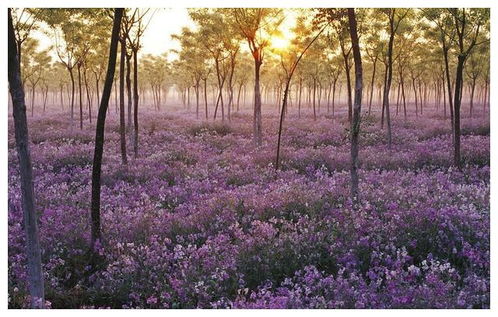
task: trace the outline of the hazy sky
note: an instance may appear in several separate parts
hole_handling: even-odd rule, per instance
[[[188,13],[186,8],[166,8],[156,9],[152,8],[143,21],[150,21],[150,22],[143,36],[141,54],[153,54],[158,55],[168,51],[171,49],[179,49],[180,47],[178,41],[171,40],[171,35],[180,32],[183,26],[195,27],[193,21],[189,18]],[[52,39],[40,30],[38,30],[33,34],[40,42],[40,49],[44,49],[52,45]]]
[[[183,8],[170,8],[166,9],[151,9],[152,18],[148,27],[145,32],[142,41],[143,43],[142,54],[160,54],[174,48],[179,49],[180,47],[178,41],[171,41],[171,35],[174,34],[179,33],[182,27],[186,26],[193,27],[194,24],[188,15],[187,9]]]
[[[173,49],[180,49],[179,42],[171,39],[171,35],[180,33],[182,28],[187,26],[195,29],[195,23],[190,19],[187,8],[151,8],[144,18],[145,23],[150,21],[146,30],[142,38],[142,48],[139,54],[151,54],[158,55]],[[290,41],[291,37],[289,30],[294,26],[295,20],[295,12],[291,10],[285,10],[285,20],[279,29],[284,32],[280,38],[273,38],[272,42],[276,47],[280,46],[284,46]],[[45,49],[53,44],[51,37],[39,30],[34,32],[34,36],[40,40],[40,49]],[[174,54],[170,54],[169,59],[174,58]],[[54,59],[57,60],[55,52],[53,52]],[[49,30],[47,25],[45,31]]]

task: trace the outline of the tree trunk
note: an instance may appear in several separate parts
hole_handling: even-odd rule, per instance
[[[200,79],[198,79],[197,78],[195,87],[196,99],[196,118],[198,118],[199,114],[199,97],[200,83]]]
[[[313,118],[315,122],[316,120],[316,80],[317,79],[313,78],[313,109]]]
[[[131,81],[131,62],[132,55],[125,54],[126,62],[126,84],[127,100],[128,104],[127,119],[126,131],[129,133],[131,131],[132,121],[132,102]]]
[[[386,112],[387,130],[388,147],[391,149],[392,141],[391,120],[390,117],[390,103],[389,99],[390,91],[392,80],[392,65],[393,63],[392,58],[392,54],[394,41],[395,31],[394,26],[395,10],[393,7],[390,14],[390,36],[388,45],[388,49],[387,56],[388,58],[386,83],[384,89],[384,94],[383,103]]]
[[[355,12],[354,9],[348,9],[349,26],[351,38],[354,62],[355,66],[355,85],[354,108],[354,115],[351,127],[351,197],[354,207],[358,206],[359,198],[359,191],[358,184],[359,186],[358,171],[358,140],[360,128],[361,101],[362,97],[362,84],[363,86],[362,69],[361,56],[357,31]]]
[[[43,111],[45,113],[46,110],[46,106],[48,97],[48,87],[46,87],[44,93]]]
[[[86,90],[87,100],[89,114],[89,118],[90,124],[92,121],[92,116],[91,112],[92,104],[92,99],[90,95],[88,81],[87,82],[87,77],[86,68],[84,68],[83,73],[84,82]]]
[[[299,81],[299,89],[298,106],[298,116],[300,119],[301,115],[301,109],[302,93],[302,78],[300,78]]]
[[[476,77],[473,77],[472,80],[471,90],[470,99],[470,107],[469,112],[471,119],[473,116],[473,105],[474,95],[476,83]]]
[[[75,88],[75,84],[73,72],[73,68],[69,68],[68,70],[70,74],[71,84],[71,117],[70,115],[71,120],[70,125],[71,123],[71,129],[73,128],[74,116],[74,106]]]
[[[133,93],[134,109],[133,113],[134,121],[134,136],[133,141],[134,153],[134,157],[137,158],[138,156],[138,130],[139,126],[138,119],[138,105],[139,101],[138,86],[138,58],[137,56],[138,54],[137,50],[133,50],[133,65],[134,63],[133,71]]]
[[[124,38],[119,42],[121,42],[120,63],[119,85],[120,97],[120,107],[119,111],[120,121],[120,129],[119,127],[120,135],[120,139],[121,159],[123,165],[127,165],[126,139],[125,130],[125,117],[124,98],[124,94],[125,68],[126,42]]]
[[[204,84],[204,94],[205,110],[205,117],[207,121],[208,119],[208,107],[207,90],[207,78],[205,78],[204,80],[203,78]]]
[[[80,123],[80,128],[82,131],[83,127],[83,107],[82,96],[81,77],[81,65],[79,62],[77,67],[78,77],[78,81],[79,97]]]
[[[95,144],[92,172],[92,185],[91,208],[91,229],[91,248],[95,253],[95,244],[101,238],[100,221],[100,212],[101,170],[103,151],[106,113],[108,108],[114,76],[116,64],[117,48],[119,37],[119,32],[123,11],[122,7],[115,10],[109,54],[107,72],[104,83],[104,86],[98,112],[96,127]]]
[[[447,48],[445,42],[443,42],[443,54],[445,66],[446,81],[447,87],[448,96],[448,100],[450,111],[451,126],[452,130],[453,138],[453,144],[454,142],[454,109],[453,105],[452,92],[450,74],[450,70],[448,56],[448,52],[449,48]]]
[[[376,65],[378,57],[377,56],[374,58],[373,65],[373,71],[371,79],[371,87],[369,103],[369,108],[368,112],[369,114],[371,113],[371,109],[373,96],[375,80],[376,69]]]
[[[262,146],[262,128],[261,109],[261,105],[260,82],[260,69],[262,62],[259,58],[255,58],[255,77],[254,96],[255,100],[254,105],[254,117],[253,121],[254,143],[258,146]]]
[[[13,110],[14,126],[16,145],[19,163],[21,187],[21,196],[24,219],[24,227],[26,243],[27,275],[28,290],[31,298],[30,308],[44,308],[45,302],[43,272],[42,272],[40,247],[38,229],[38,221],[36,212],[33,181],[32,168],[29,145],[29,137],[26,113],[26,108],[25,99],[20,70],[20,66],[17,56],[17,51],[14,31],[10,7],[8,10],[8,75],[9,87],[12,100]]]
[[[33,118],[34,114],[34,106],[36,90],[36,84],[33,83],[32,86],[32,90],[31,107],[31,115]]]
[[[349,64],[348,59],[346,56],[344,60],[345,62],[345,69],[347,82],[348,104],[348,119],[351,124],[352,120],[352,102],[353,104],[352,97],[352,88],[350,75],[349,68]]]
[[[459,168],[461,168],[460,137],[461,133],[460,126],[460,112],[462,95],[463,85],[463,69],[465,61],[465,56],[459,55],[458,60],[456,72],[455,86],[454,101],[453,103],[454,107],[454,164]]]

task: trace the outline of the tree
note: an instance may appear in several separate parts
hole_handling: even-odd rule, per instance
[[[358,140],[360,128],[360,119],[363,82],[362,71],[362,63],[357,28],[355,9],[349,8],[348,10],[349,32],[350,32],[355,68],[355,84],[354,107],[353,119],[351,129],[351,198],[354,205],[358,203],[359,199],[359,192],[358,185],[359,181],[358,176]]]
[[[476,84],[479,78],[480,78],[484,71],[485,66],[487,62],[485,55],[489,51],[489,47],[486,45],[481,45],[475,50],[471,53],[468,59],[467,64],[467,68],[465,72],[466,75],[470,81],[470,101],[469,114],[471,118],[473,116],[474,106],[474,100]],[[485,41],[485,39],[481,39],[481,41]]]
[[[13,25],[16,45],[18,57],[18,61],[21,65],[23,56],[22,55],[23,50],[22,47],[25,42],[26,41],[30,40],[30,33],[38,28],[37,21],[37,15],[39,10],[31,8],[24,8],[20,9],[11,9],[11,14],[13,21]],[[22,67],[20,67],[21,74],[22,76]]]
[[[126,137],[125,132],[125,119],[124,96],[125,65],[126,53],[126,38],[129,31],[129,26],[122,22],[127,20],[127,15],[125,10],[123,16],[121,27],[119,40],[120,42],[120,53],[119,76],[119,117],[120,127],[119,125],[120,140],[121,160],[123,165],[127,165]]]
[[[444,61],[446,88],[450,109],[450,113],[453,142],[454,144],[454,113],[452,88],[450,72],[450,60],[449,52],[455,41],[455,30],[452,26],[452,21],[451,16],[447,10],[434,8],[432,9],[422,9],[422,16],[435,24],[435,29],[427,27],[425,37],[428,38],[436,37],[441,46],[441,51]]]
[[[375,81],[377,70],[377,64],[381,55],[383,48],[381,38],[380,36],[383,25],[378,18],[378,10],[371,10],[369,17],[369,23],[367,36],[365,42],[365,52],[372,65],[372,73],[371,77],[369,98],[368,105],[369,106],[368,111],[369,115],[371,112],[371,108],[373,99],[373,95],[375,88]]]
[[[465,63],[468,57],[476,45],[484,43],[482,42],[477,42],[480,33],[489,21],[489,9],[448,9],[453,19],[453,24],[456,34],[456,41],[457,65],[455,79],[455,88],[453,105],[454,109],[454,164],[459,168],[461,168],[460,138],[461,134],[460,127],[460,112],[463,88],[463,76]]]
[[[100,209],[101,175],[101,170],[103,151],[104,141],[105,121],[115,72],[117,51],[121,21],[124,9],[118,8],[114,10],[113,26],[109,51],[108,63],[102,96],[100,103],[97,117],[94,154],[92,169],[92,184],[91,207],[91,250],[95,251],[96,243],[100,240],[101,236]]]
[[[397,12],[395,8],[389,9],[384,9],[384,13],[387,15],[388,19],[389,26],[388,31],[389,37],[387,53],[387,60],[385,82],[383,96],[383,106],[386,112],[387,130],[388,147],[391,148],[392,139],[391,124],[390,114],[389,99],[390,90],[392,81],[393,55],[394,38],[402,21],[403,21],[410,11],[410,9],[399,9]]]
[[[22,80],[28,82],[31,87],[31,115],[34,116],[34,105],[36,97],[36,88],[41,79],[45,76],[48,70],[51,60],[48,48],[42,51],[38,51],[38,41],[29,39],[29,40],[25,42],[25,52],[22,56],[21,68],[23,76]],[[23,83],[23,87],[25,86]]]
[[[303,34],[304,39],[297,38],[294,40],[293,47],[290,48],[285,57],[283,52],[280,53],[281,65],[285,73],[285,88],[283,96],[279,125],[277,147],[275,170],[279,170],[280,146],[284,117],[286,110],[290,85],[294,73],[304,55],[328,26],[327,24],[322,27],[316,35],[309,40],[308,38],[311,34]],[[304,27],[304,17],[297,20],[296,31],[300,30],[303,31]],[[307,41],[309,42],[306,44],[302,42]],[[300,54],[295,53],[300,51]]]
[[[43,308],[45,304],[43,275],[41,263],[41,257],[36,209],[31,161],[28,134],[29,136],[26,114],[26,106],[24,98],[24,92],[21,79],[20,64],[18,60],[18,54],[11,12],[10,7],[8,10],[8,77],[10,93],[12,98],[15,136],[20,172],[22,205],[24,217],[24,229],[26,237],[26,251],[27,265],[28,287],[31,298],[31,308]]]
[[[235,21],[242,35],[246,40],[254,60],[254,71],[255,75],[254,84],[254,116],[253,123],[254,143],[258,146],[262,146],[262,129],[261,106],[260,77],[260,69],[263,62],[265,49],[269,44],[269,37],[278,27],[283,22],[282,11],[278,9],[260,8],[255,8],[251,9],[245,8],[239,8],[237,9],[232,9]]]
[[[198,118],[199,114],[200,96],[200,83],[203,78],[208,78],[206,73],[210,70],[207,65],[207,60],[201,38],[199,33],[193,32],[188,28],[183,28],[180,35],[172,35],[172,38],[179,41],[181,46],[181,51],[176,52],[179,56],[179,62],[177,68],[179,71],[181,77],[183,77],[185,71],[192,76],[196,97],[196,117]],[[190,77],[188,80],[190,83]]]
[[[149,12],[149,9],[145,10],[141,13],[140,9],[135,9],[137,10],[135,27],[129,32],[127,37],[128,41],[128,45],[132,51],[133,59],[133,102],[134,108],[133,112],[134,114],[133,118],[134,126],[133,143],[134,155],[136,159],[138,155],[138,104],[139,100],[138,87],[138,52],[141,48],[141,44],[140,40],[147,27],[150,20],[145,24],[143,23],[143,19],[145,15]]]
[[[71,128],[73,127],[74,113],[75,82],[73,70],[75,66],[80,74],[80,70],[81,64],[90,47],[88,39],[89,34],[91,34],[92,26],[89,22],[91,17],[95,15],[95,9],[90,10],[86,9],[40,9],[42,10],[39,14],[40,19],[48,24],[52,28],[55,45],[55,50],[60,61],[66,68],[70,76],[71,82]],[[80,127],[82,130],[82,102],[80,97]],[[80,91],[81,91],[81,79],[79,75]]]
[[[141,72],[145,82],[146,82],[150,85],[153,97],[153,103],[156,110],[160,110],[160,106],[162,102],[162,96],[161,92],[166,78],[170,71],[166,53],[160,56],[156,56],[149,54],[144,55],[140,60],[140,64],[142,68]]]

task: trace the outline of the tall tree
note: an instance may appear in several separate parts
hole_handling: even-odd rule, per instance
[[[44,286],[38,228],[38,221],[36,212],[32,168],[30,153],[27,121],[26,114],[26,106],[24,98],[24,92],[21,77],[20,67],[11,12],[10,7],[8,10],[8,77],[10,93],[12,98],[15,136],[17,150],[19,162],[21,185],[21,195],[24,218],[24,228],[26,239],[26,250],[27,266],[28,286],[32,308],[43,308],[45,303]]]
[[[400,25],[403,20],[408,14],[410,9],[398,9],[398,12],[394,7],[389,9],[384,9],[384,12],[387,16],[389,25],[388,30],[389,38],[387,52],[387,60],[385,82],[383,96],[383,106],[386,112],[387,130],[388,147],[391,148],[392,140],[391,122],[390,115],[390,103],[389,98],[392,80],[393,58],[393,53],[394,39]]]
[[[99,107],[96,126],[95,145],[92,172],[92,184],[91,207],[91,249],[95,250],[96,243],[101,237],[100,206],[101,178],[101,169],[103,152],[105,124],[106,116],[115,72],[117,51],[121,21],[124,9],[118,8],[114,10],[113,26],[109,51],[109,56],[107,69],[102,96]]]
[[[468,57],[476,45],[484,43],[477,41],[480,33],[489,20],[489,9],[468,9],[463,8],[459,9],[448,9],[453,19],[453,26],[456,32],[456,41],[457,65],[455,79],[455,86],[453,106],[454,108],[454,164],[461,169],[461,153],[460,148],[461,140],[460,113],[463,89],[464,73],[464,66]]]
[[[354,205],[358,204],[359,198],[359,192],[358,185],[359,187],[358,168],[358,140],[360,129],[360,120],[363,82],[361,53],[360,50],[357,28],[355,9],[349,8],[348,12],[349,30],[351,39],[355,69],[355,84],[354,107],[353,117],[351,129],[351,198]]]
[[[26,41],[30,39],[30,33],[38,28],[37,21],[37,15],[40,9],[26,8],[15,8],[11,10],[11,14],[13,21],[13,25],[15,37],[17,51],[18,57],[18,61],[21,65],[22,59],[23,45]],[[22,68],[20,68],[21,73],[22,75]]]
[[[302,17],[297,20],[295,31],[301,30],[304,34],[302,34],[294,40],[293,47],[289,48],[286,54],[280,51],[281,65],[285,73],[285,86],[282,103],[279,124],[276,158],[275,170],[279,170],[280,156],[280,147],[284,116],[286,112],[289,92],[292,78],[296,69],[304,55],[310,48],[328,26],[328,24],[324,25],[314,36],[303,32],[304,26],[304,17]]]
[[[254,143],[258,146],[262,146],[262,128],[261,105],[260,76],[260,71],[264,58],[265,49],[269,44],[269,37],[278,27],[283,22],[282,11],[278,9],[258,8],[247,9],[247,8],[233,9],[235,21],[242,35],[246,40],[254,59],[254,114],[253,123]]]
[[[133,125],[134,126],[133,141],[134,157],[136,158],[138,155],[138,130],[139,126],[138,119],[138,105],[139,101],[138,86],[138,52],[141,48],[141,44],[140,40],[147,27],[150,20],[145,24],[143,20],[145,16],[149,11],[149,9],[142,11],[139,10],[141,9],[137,9],[136,22],[135,27],[129,32],[127,37],[129,46],[132,52],[133,58]]]
[[[120,53],[119,76],[119,118],[120,126],[119,124],[120,142],[121,160],[123,165],[127,165],[126,135],[125,130],[126,130],[124,101],[125,89],[125,79],[126,39],[127,34],[129,31],[126,24],[122,23],[120,33]],[[122,22],[127,20],[126,15],[126,11],[124,11],[123,16],[124,18]]]

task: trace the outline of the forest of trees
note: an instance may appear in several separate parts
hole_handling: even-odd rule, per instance
[[[359,185],[359,151],[363,120],[374,120],[381,132],[390,151],[397,132],[393,117],[406,122],[433,113],[439,114],[451,129],[452,147],[448,155],[458,169],[462,169],[462,115],[469,118],[489,112],[490,80],[490,32],[489,9],[413,9],[409,8],[371,9],[187,9],[192,24],[169,38],[156,34],[159,41],[175,41],[179,48],[159,55],[142,54],[142,38],[157,9],[9,9],[9,84],[12,97],[8,104],[15,119],[15,129],[23,186],[23,210],[30,225],[25,225],[28,257],[30,292],[33,299],[32,307],[43,307],[43,284],[33,191],[27,125],[33,117],[53,111],[69,113],[71,132],[90,127],[95,131],[90,215],[91,233],[88,262],[96,272],[102,260],[98,250],[101,237],[101,184],[107,115],[119,120],[119,152],[122,166],[132,165],[141,155],[141,114],[147,111],[160,114],[179,110],[194,115],[196,120],[230,125],[236,113],[249,111],[252,119],[252,143],[257,149],[264,146],[265,116],[269,113],[279,116],[278,144],[270,145],[276,150],[274,169],[280,169],[281,135],[285,133],[285,120],[291,113],[303,122],[314,122],[322,116],[332,119],[347,118],[350,153],[350,198],[355,209],[363,197]],[[34,32],[42,32],[54,43],[49,47],[42,47]],[[288,31],[283,25],[289,21],[293,23]]]
[[[123,20],[120,41],[120,56],[110,109],[123,115],[122,147],[126,147],[125,134],[135,130],[133,150],[138,152],[138,119],[133,119],[139,103],[145,108],[161,109],[162,104],[179,103],[200,117],[231,121],[231,113],[254,106],[254,142],[261,144],[261,117],[259,104],[279,112],[285,91],[286,73],[294,56],[312,40],[325,20],[325,12],[301,9],[294,11],[295,23],[285,48],[271,46],[274,38],[282,40],[282,32],[279,28],[286,17],[282,9],[268,10],[192,9],[188,12],[196,28],[185,27],[181,33],[163,41],[177,41],[181,48],[158,56],[148,54],[139,56],[141,37],[153,15],[151,10],[128,9]],[[363,110],[367,115],[373,111],[381,111],[381,127],[387,126],[386,139],[392,139],[391,116],[423,115],[425,107],[435,107],[450,120],[455,120],[455,136],[458,141],[460,104],[463,99],[470,116],[477,111],[487,111],[489,104],[489,10],[411,9],[364,9],[358,11],[358,30],[364,69]],[[100,97],[108,44],[100,39],[109,34],[111,20],[105,10],[71,9],[50,10],[38,9],[14,10],[14,27],[21,63],[23,81],[31,114],[45,111],[47,104],[63,108],[69,103],[72,120],[76,103],[80,129],[86,120],[90,124]],[[354,78],[352,47],[346,18],[331,18],[330,22],[309,49],[300,66],[296,67],[294,79],[289,82],[288,108],[299,112],[304,107],[312,108],[315,121],[317,113],[336,114],[338,104],[346,99],[349,120],[352,114]],[[40,50],[37,39],[27,35],[38,27],[54,38],[54,46]],[[34,109],[36,99],[40,109]],[[459,160],[455,152],[455,164]]]

